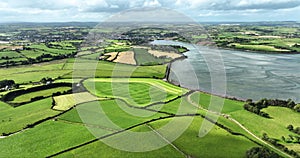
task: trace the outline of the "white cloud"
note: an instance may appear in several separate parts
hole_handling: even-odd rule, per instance
[[[251,17],[252,14],[254,20],[256,15],[256,17],[262,18],[261,13],[270,15],[275,14],[278,18],[283,20],[287,19],[290,20],[292,19],[299,20],[300,0],[125,0],[59,0],[8,0],[10,1],[0,0],[0,21],[3,21],[7,19],[11,19],[11,21],[15,21],[15,19],[19,19],[23,21],[29,21],[33,19],[40,20],[46,20],[50,19],[55,21],[55,18],[59,20],[65,18],[67,22],[71,19],[74,21],[78,21],[104,17],[103,15],[111,15],[118,12],[134,8],[151,7],[161,7],[174,9],[193,17],[199,17],[203,18],[208,17],[214,18],[227,16],[229,19],[233,19],[236,13],[237,14]],[[266,20],[270,19],[268,16]]]
[[[7,7],[8,4],[5,2],[0,2],[0,8],[4,8]]]
[[[161,6],[160,2],[157,1],[159,0],[146,0],[143,5],[143,7],[161,7],[162,5]]]

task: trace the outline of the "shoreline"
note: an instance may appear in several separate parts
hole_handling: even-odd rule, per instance
[[[203,90],[202,90],[200,86],[199,89],[196,89],[185,87],[181,85],[180,84],[170,80],[169,76],[171,71],[172,63],[181,60],[185,60],[183,59],[189,58],[184,54],[190,51],[189,49],[188,51],[187,51],[181,54],[185,57],[183,58],[181,58],[175,59],[168,63],[166,72],[164,80],[167,82],[176,86],[182,87],[192,91],[196,91],[212,95],[220,97],[227,99],[239,101],[245,102],[247,99],[251,99],[253,98],[248,98],[236,96],[232,96],[227,94],[227,91],[224,95],[210,92],[211,91]],[[243,51],[251,53],[264,54],[272,54],[276,55],[280,54],[289,55],[297,55],[297,53],[281,53],[263,52],[255,51],[239,50],[227,48],[210,46],[200,45],[201,46],[209,48],[219,49],[237,51]],[[258,101],[264,97],[257,99],[254,100]],[[299,103],[296,104],[300,104],[300,101]],[[275,98],[274,98],[272,99],[277,99]]]
[[[244,49],[239,49],[227,47],[215,46],[205,45],[201,45],[200,43],[200,46],[211,48],[216,49],[230,50],[233,51],[242,51],[251,53],[264,54],[272,54],[276,55],[280,54],[285,55],[295,55],[300,54],[300,52],[285,52],[269,51],[259,51]]]
[[[213,95],[219,97],[226,99],[230,99],[231,100],[245,102],[247,99],[235,96],[230,96],[226,94],[225,95],[225,96],[209,92],[210,91],[207,91],[199,89],[194,89],[182,86],[178,83],[176,83],[172,81],[169,80],[169,76],[171,71],[172,63],[177,61],[184,60],[188,58],[185,54],[186,53],[190,51],[189,49],[188,51],[187,51],[183,53],[182,52],[182,57],[176,58],[169,62],[167,65],[165,76],[163,80],[164,80],[169,83],[173,85],[187,89],[193,92],[201,92],[201,93]]]

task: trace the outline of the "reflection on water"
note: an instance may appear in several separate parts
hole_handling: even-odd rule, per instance
[[[201,90],[211,92],[211,82],[210,72],[202,54],[208,55],[219,52],[222,56],[224,61],[227,80],[227,95],[245,99],[250,98],[257,100],[263,98],[273,98],[286,99],[290,98],[300,102],[300,54],[295,55],[279,54],[265,54],[241,51],[223,50],[222,49],[218,50],[211,48],[198,46],[196,50],[192,45],[184,44],[186,47],[190,48],[190,51],[184,54],[189,58],[174,62],[171,67],[171,72],[169,78],[174,81],[180,82],[183,87],[193,88],[199,86]],[[155,41],[154,44],[171,44],[181,45],[183,43],[167,41]],[[198,79],[198,82],[191,81],[191,74],[195,72]],[[184,65],[191,64],[194,70],[195,71],[188,70]],[[219,70],[211,70],[215,72]]]

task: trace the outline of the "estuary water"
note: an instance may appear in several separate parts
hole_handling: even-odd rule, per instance
[[[170,68],[169,81],[180,84],[181,86],[192,89],[197,89],[222,95],[224,95],[221,90],[219,91],[220,86],[224,86],[226,92],[226,96],[234,97],[242,99],[246,99],[250,98],[254,100],[258,100],[262,98],[271,98],[286,99],[290,98],[300,103],[300,54],[274,54],[258,53],[243,51],[223,50],[225,49],[210,48],[202,46],[196,46],[189,44],[179,42],[159,40],[152,42],[152,44],[163,45],[181,45],[191,49],[184,54],[188,57],[182,60],[178,60],[172,63]],[[214,79],[215,77],[225,79],[225,84],[218,85],[214,88],[212,88],[212,75]],[[213,61],[217,55],[223,60]],[[220,66],[215,70],[216,65]],[[217,75],[222,75],[226,77],[219,76]]]

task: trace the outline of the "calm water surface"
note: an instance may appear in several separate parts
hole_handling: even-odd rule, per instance
[[[300,54],[293,55],[281,54],[269,54],[227,50],[210,48],[199,46],[195,47],[191,45],[172,41],[154,41],[153,44],[164,45],[183,45],[189,48],[191,50],[184,54],[188,57],[187,59],[175,61],[171,66],[171,70],[169,78],[172,81],[180,83],[183,87],[192,88],[199,87],[200,90],[211,92],[211,72],[217,74],[223,70],[214,69],[210,71],[206,63],[220,64],[220,62],[206,62],[207,60],[214,60],[213,54],[220,54],[222,57],[224,65],[223,69],[226,73],[226,95],[244,99],[251,98],[255,100],[263,98],[273,98],[286,99],[291,98],[300,103]],[[186,66],[191,64],[192,70]],[[193,76],[195,73],[197,80]]]

